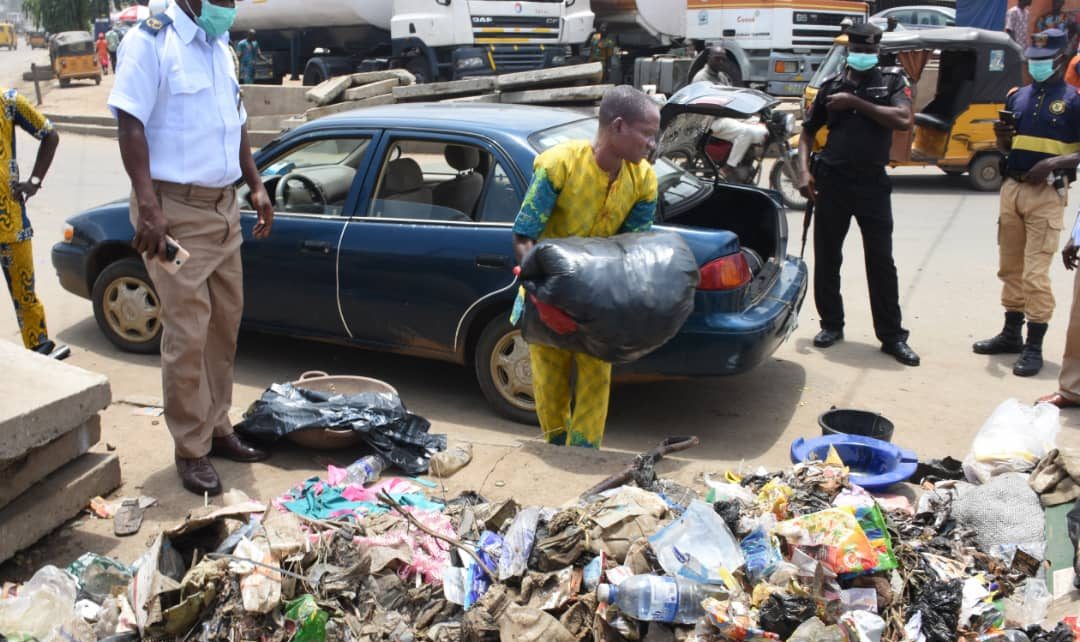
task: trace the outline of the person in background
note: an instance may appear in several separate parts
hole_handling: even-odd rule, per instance
[[[1052,0],[1051,11],[1041,16],[1036,20],[1035,27],[1035,33],[1043,32],[1049,29],[1057,29],[1070,34],[1074,22],[1072,16],[1064,11],[1065,0]],[[1028,45],[1026,41],[1021,45]]]
[[[59,137],[50,121],[44,116],[23,96],[14,90],[0,88],[0,157],[10,162],[0,163],[0,263],[14,307],[24,346],[33,351],[62,360],[71,354],[66,346],[56,344],[48,338],[44,306],[36,295],[32,243],[33,231],[27,213],[27,201],[38,192],[55,155]],[[28,180],[20,182],[15,153],[15,130],[16,126],[40,141],[35,162]]]
[[[1021,354],[1013,367],[1013,375],[1026,377],[1038,374],[1043,366],[1042,345],[1055,305],[1050,276],[1050,266],[1058,248],[1069,184],[1074,181],[1080,156],[1080,94],[1063,80],[1066,57],[1067,36],[1062,30],[1050,29],[1033,35],[1025,54],[1033,83],[1009,92],[1004,109],[1012,114],[1011,122],[998,120],[994,126],[998,148],[1006,156],[1004,178],[1000,194],[1000,212],[998,221],[999,277],[1002,283],[1001,303],[1005,311],[1004,327],[998,335],[972,345],[976,355]],[[1027,340],[1022,335],[1025,318],[1027,322]]]
[[[603,70],[606,79],[614,78],[613,71],[609,68],[615,56],[616,46],[615,39],[608,34],[608,27],[607,23],[600,23],[597,28],[590,36],[588,43],[590,62],[602,62]]]
[[[1061,254],[1066,270],[1075,272],[1073,291],[1073,298],[1067,330],[1066,343],[1059,376],[1059,386],[1058,391],[1038,398],[1037,403],[1050,403],[1062,409],[1080,407],[1080,271],[1076,269],[1080,264],[1080,216],[1078,216],[1067,242]],[[1074,506],[1073,512],[1079,512]]]
[[[122,37],[115,24],[113,24],[105,35],[107,44],[108,52],[113,73],[116,71],[117,53]]]
[[[1017,5],[1011,8],[1006,12],[1005,25],[1005,30],[1012,40],[1022,47],[1027,48],[1029,39],[1030,7],[1032,0],[1018,0]]]
[[[728,59],[726,51],[721,45],[714,45],[709,47],[707,54],[706,63],[693,77],[691,81],[693,83],[706,81],[711,83],[729,86],[733,83],[726,70],[728,63]]]
[[[849,17],[846,17],[841,20],[840,25],[840,35],[846,35],[850,29],[854,24],[853,20]]]
[[[104,33],[99,33],[95,45],[96,52],[99,64],[101,65],[104,75],[108,75],[111,63],[109,55],[107,42]]]
[[[655,217],[658,189],[656,175],[648,159],[655,149],[660,123],[659,107],[648,95],[625,84],[607,91],[599,107],[599,129],[595,140],[568,141],[551,148],[536,157],[532,181],[513,226],[513,247],[519,265],[538,240],[571,237],[608,237],[619,233],[649,231]],[[541,345],[529,345],[536,410],[544,438],[552,444],[600,448],[605,428],[611,384],[611,364],[587,355]],[[570,386],[576,368],[576,381]]]
[[[176,0],[162,13],[148,19],[125,37],[119,51],[120,70],[107,104],[117,119],[121,159],[131,181],[130,215],[135,234],[132,246],[143,259],[160,300],[162,321],[161,364],[165,420],[173,439],[176,470],[184,488],[199,495],[220,493],[223,485],[209,455],[246,463],[265,459],[268,455],[239,438],[227,414],[231,406],[236,349],[244,302],[241,226],[237,188],[242,179],[249,191],[246,204],[257,213],[251,236],[261,240],[270,234],[275,211],[254,162],[247,130],[247,115],[240,96],[227,38],[236,13],[234,0]],[[170,245],[185,249],[191,257],[174,272],[168,271],[160,258],[169,254]],[[169,91],[169,78],[202,79],[181,91]]]
[[[899,24],[898,20],[895,16],[889,15],[886,20],[886,32],[895,32]]]
[[[256,63],[260,58],[262,54],[258,43],[256,39],[256,31],[252,29],[247,32],[246,37],[237,44],[236,53],[239,60],[239,74],[241,84],[254,84],[255,80],[255,71]]]
[[[752,145],[765,143],[769,131],[758,116],[752,116],[745,119],[723,117],[714,119],[709,126],[714,137],[731,143],[731,148],[724,166],[718,170],[725,180],[744,183],[752,178],[750,167],[740,167],[743,158]],[[710,82],[724,86],[731,86],[730,79],[725,70],[728,60],[724,47],[716,45],[709,48],[707,62],[695,75],[692,82]]]

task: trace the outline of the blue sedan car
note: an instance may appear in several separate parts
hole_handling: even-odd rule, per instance
[[[442,103],[397,105],[364,109],[311,122],[266,145],[255,157],[277,211],[272,236],[259,242],[249,238],[254,222],[246,187],[241,187],[246,328],[445,360],[473,366],[484,394],[498,413],[521,422],[535,422],[528,351],[519,331],[507,321],[516,291],[510,229],[530,179],[535,155],[561,141],[594,137],[598,121],[574,111],[520,106]],[[662,160],[656,164],[659,186],[658,223],[682,234],[696,255],[702,274],[693,314],[674,340],[642,360],[620,368],[622,374],[673,377],[733,375],[755,367],[775,351],[795,327],[807,285],[806,264],[787,254],[787,222],[774,195],[754,188],[706,183]],[[69,219],[64,241],[53,247],[52,260],[64,288],[93,302],[95,320],[109,340],[126,351],[157,352],[161,338],[160,302],[142,262],[130,246],[133,234],[126,200],[88,210]]]

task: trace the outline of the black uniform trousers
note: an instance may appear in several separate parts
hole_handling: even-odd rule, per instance
[[[898,278],[892,250],[893,219],[891,209],[891,183],[883,167],[858,167],[829,165],[824,162],[817,162],[814,171],[816,190],[814,238],[815,258],[814,275],[815,301],[822,329],[839,331],[845,326],[840,273],[843,257],[843,245],[853,216],[861,231],[874,327],[878,339],[884,343],[908,340],[908,331],[903,328],[899,303]]]

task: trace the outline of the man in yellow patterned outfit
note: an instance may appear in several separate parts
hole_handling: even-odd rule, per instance
[[[35,292],[35,280],[31,240],[33,233],[26,211],[26,201],[38,192],[55,153],[59,139],[50,122],[25,98],[12,89],[0,89],[0,262],[14,306],[24,345],[29,349],[61,359],[69,355],[70,351],[64,346],[58,346],[48,339],[44,309]],[[30,178],[20,183],[16,154],[15,129],[16,125],[41,141]]]
[[[599,126],[596,139],[564,142],[540,154],[535,161],[532,181],[514,225],[514,248],[519,264],[538,239],[609,236],[619,233],[649,231],[656,212],[657,180],[648,158],[655,148],[660,122],[658,107],[647,95],[628,86],[619,86],[606,93],[599,108]],[[587,355],[540,345],[530,345],[534,397],[543,434],[548,443],[600,448],[608,410],[612,365]],[[577,377],[571,414],[571,375],[575,365]]]

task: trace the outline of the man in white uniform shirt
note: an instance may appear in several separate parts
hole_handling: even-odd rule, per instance
[[[174,0],[165,12],[146,20],[125,37],[118,52],[118,72],[108,103],[118,120],[121,159],[132,182],[131,219],[136,233],[132,244],[143,257],[161,302],[163,327],[161,350],[165,418],[174,441],[176,468],[185,488],[196,493],[219,494],[222,485],[208,455],[248,462],[264,459],[267,454],[248,445],[234,434],[228,415],[232,397],[234,356],[243,306],[240,218],[235,185],[242,177],[251,190],[251,203],[259,217],[252,234],[257,240],[269,234],[275,212],[253,160],[234,65],[229,51],[228,32],[235,16],[234,0]],[[171,253],[167,235],[191,256],[173,275],[160,260]]]

